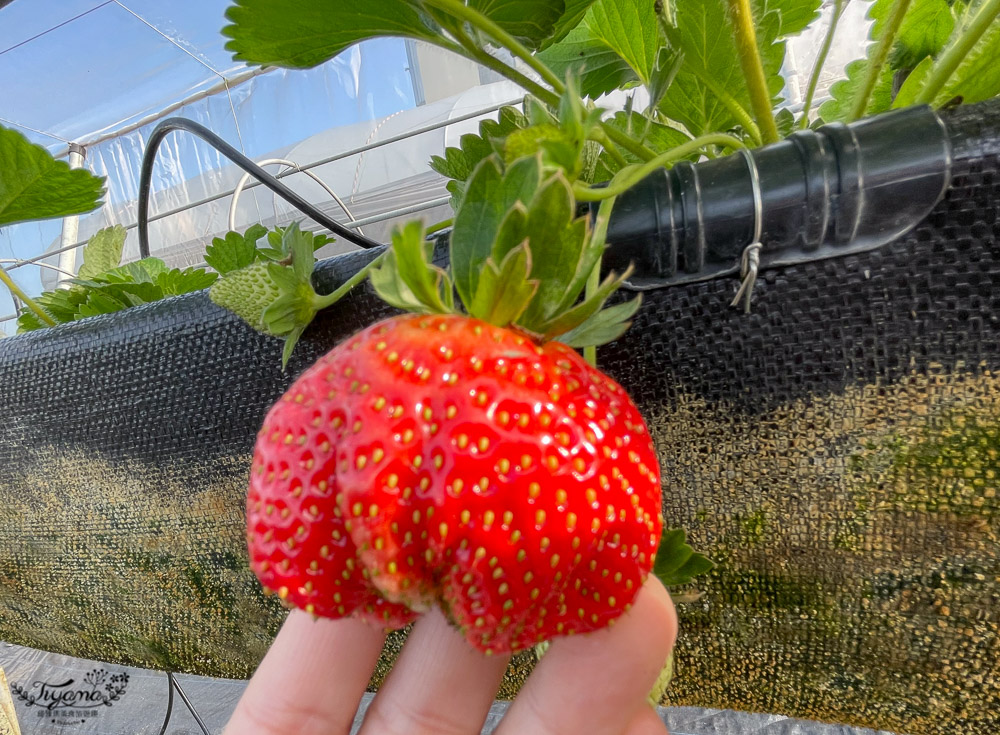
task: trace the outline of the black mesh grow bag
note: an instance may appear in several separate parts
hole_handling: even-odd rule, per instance
[[[727,277],[651,290],[626,337],[598,351],[602,367],[631,391],[651,427],[663,463],[665,516],[718,562],[696,601],[680,605],[682,630],[668,703],[765,711],[913,733],[988,733],[1000,730],[1000,322],[1000,221],[1000,107],[987,105],[950,112],[951,182],[944,197],[916,229],[873,251],[764,270],[755,287],[752,314],[729,308],[736,282]],[[267,408],[307,364],[344,337],[390,312],[365,286],[323,314],[306,333],[286,373],[280,371],[280,342],[260,336],[200,293],[4,340],[0,355],[0,640],[104,660],[215,675],[246,677],[258,662],[283,617],[280,607],[262,596],[244,561],[243,502],[254,435]],[[318,285],[329,290],[374,256],[368,251],[337,258],[321,266]],[[516,658],[502,692],[511,695],[530,668],[531,655]]]

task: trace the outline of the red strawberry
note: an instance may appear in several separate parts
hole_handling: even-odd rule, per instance
[[[620,336],[638,305],[638,299],[601,310],[621,280],[611,277],[579,299],[604,247],[585,218],[576,219],[571,186],[560,172],[549,176],[538,157],[514,161],[504,173],[494,157],[480,164],[465,185],[452,239],[450,273],[430,264],[431,249],[418,223],[398,230],[380,268],[371,272],[371,284],[388,303],[423,315],[397,317],[371,327],[338,346],[305,372],[268,414],[257,443],[248,502],[250,562],[263,583],[294,605],[331,617],[359,614],[395,628],[438,604],[472,644],[483,651],[512,652],[557,635],[589,631],[606,626],[627,609],[652,566],[661,531],[659,463],[639,411],[620,386],[584,361],[571,347],[601,344]],[[456,290],[469,315],[462,314],[453,302]]]
[[[376,324],[333,350],[302,376],[268,414],[258,442],[251,485],[251,552],[255,570],[270,589],[287,588],[289,601],[332,618],[370,609],[381,601],[384,622],[394,627],[410,619],[405,610],[421,611],[439,603],[475,647],[496,651],[518,650],[555,635],[601,628],[626,609],[652,565],[661,530],[659,473],[654,448],[639,413],[622,388],[583,361],[575,351],[556,341],[540,345],[514,332],[461,316],[408,316]]]

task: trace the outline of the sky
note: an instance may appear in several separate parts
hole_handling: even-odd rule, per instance
[[[207,88],[248,69],[231,58],[220,33],[228,0],[16,0],[0,9],[0,124],[15,128],[55,154],[65,150],[67,141],[86,141],[134,122]],[[255,159],[329,128],[382,117],[416,105],[404,41],[381,39],[362,44],[312,71],[274,71],[234,89],[231,96],[221,94],[182,109],[178,113],[198,120]],[[108,177],[110,206],[135,200],[142,148],[152,124],[122,139],[90,148],[87,164]],[[207,146],[193,139],[173,144],[158,169],[157,186],[168,186],[225,163]],[[50,247],[60,234],[61,222],[20,224],[0,230],[0,258],[31,257]],[[38,267],[23,267],[12,273],[29,295],[41,291]],[[13,312],[13,305],[5,291],[0,296],[0,317]],[[10,323],[0,323],[0,330],[12,332]]]

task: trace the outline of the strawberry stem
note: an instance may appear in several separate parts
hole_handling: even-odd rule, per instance
[[[0,279],[7,288],[44,322],[50,326],[55,326],[56,322],[32,299],[25,294],[21,288],[13,281],[4,269],[0,268]]]
[[[367,278],[369,272],[383,261],[388,250],[386,250],[357,272],[330,294],[324,295],[316,295],[314,302],[317,311],[329,307],[338,301],[355,286]]]
[[[605,201],[623,193],[647,176],[667,165],[685,157],[707,146],[714,145],[736,149],[745,147],[740,140],[728,134],[714,133],[696,138],[662,153],[640,165],[621,171],[606,188],[590,188],[578,183],[574,184],[574,196],[579,201]]]

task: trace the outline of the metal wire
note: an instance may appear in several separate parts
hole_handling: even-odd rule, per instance
[[[138,217],[139,249],[141,258],[149,257],[148,220],[148,210],[153,167],[160,143],[170,132],[183,131],[196,135],[238,166],[255,177],[267,187],[304,213],[335,234],[363,248],[378,247],[380,243],[350,230],[312,205],[214,133],[198,123],[182,118],[170,118],[158,124],[152,132],[143,157],[139,184]]]

